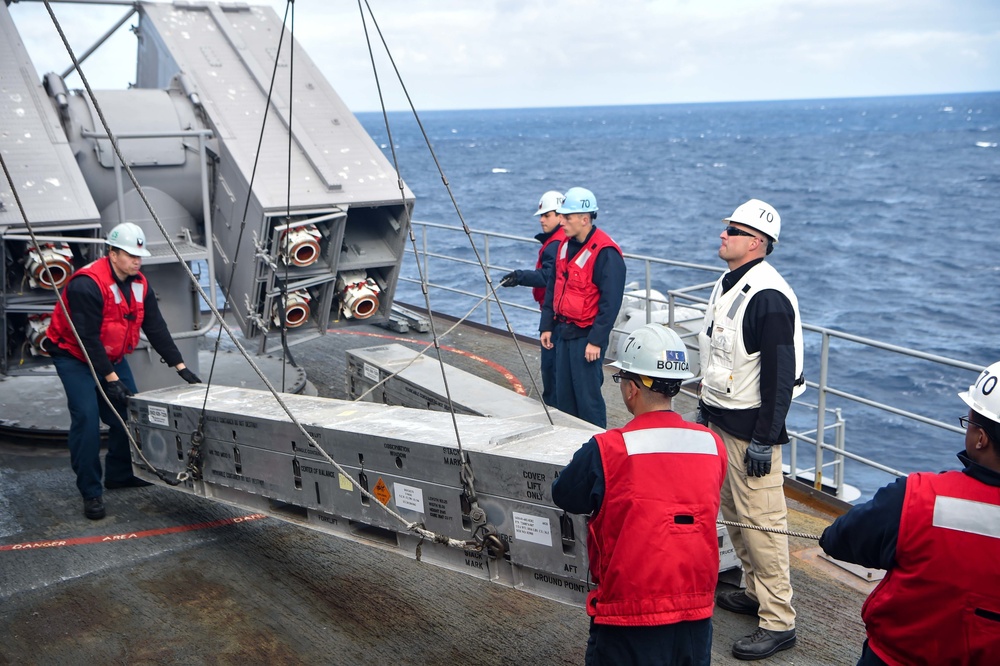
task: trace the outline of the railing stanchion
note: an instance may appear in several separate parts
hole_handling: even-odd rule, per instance
[[[422,238],[423,254],[424,270],[423,272],[424,278],[429,285],[430,282],[428,252],[428,226],[422,226]],[[414,257],[419,263],[420,257]]]
[[[830,339],[824,331],[822,335],[822,344],[819,385],[819,393],[817,406],[816,457],[814,488],[818,490],[822,490],[823,447],[825,428],[825,411]]]
[[[835,439],[835,444],[838,452],[843,452],[846,446],[845,431],[845,422],[842,416],[841,408],[834,409],[836,422]],[[837,453],[836,458],[838,462],[838,466],[836,472],[836,484],[838,497],[842,497],[845,480],[845,472],[844,467],[846,463],[845,458],[841,453]]]
[[[486,326],[492,326],[491,319],[491,298],[490,283],[484,283],[485,290],[486,318]],[[484,235],[484,259],[487,270],[490,270],[490,254],[489,237]]]
[[[797,446],[798,438],[794,434],[790,435],[789,462],[789,476],[793,479],[797,479]]]
[[[648,324],[652,323],[652,298],[651,293],[652,289],[651,278],[651,265],[648,259],[644,261],[645,273],[645,323]]]

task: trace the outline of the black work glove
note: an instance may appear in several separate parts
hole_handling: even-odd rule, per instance
[[[199,377],[192,372],[189,368],[186,367],[177,371],[177,374],[185,381],[190,384],[202,383]]]
[[[501,278],[500,285],[503,287],[512,287],[519,286],[519,271],[515,270],[507,274]]]
[[[105,393],[112,403],[121,409],[127,408],[129,398],[134,395],[130,389],[120,380],[116,380],[110,382],[102,381],[102,387]]]
[[[746,470],[747,476],[754,477],[763,477],[771,472],[771,468],[772,446],[760,442],[752,439],[746,452],[744,461],[746,466]]]

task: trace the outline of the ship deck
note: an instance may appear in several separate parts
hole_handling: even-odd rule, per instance
[[[98,521],[85,520],[64,446],[0,441],[0,636],[0,664],[149,663],[227,664],[496,663],[582,664],[589,623],[585,611],[413,560],[398,553],[337,538],[162,487],[107,491],[108,518]],[[819,558],[815,540],[790,538],[799,645],[769,659],[768,664],[846,664],[856,662],[864,636],[859,608],[873,585]],[[294,346],[291,352],[321,396],[345,398],[345,350],[392,341],[414,346],[430,343],[430,333],[397,334],[375,326],[357,325]],[[510,339],[476,326],[461,325],[440,342],[461,352],[445,351],[447,363],[509,387],[511,376],[530,389],[528,376]],[[719,610],[714,617],[713,664],[739,663],[729,654],[733,641],[755,629],[755,619]],[[790,529],[818,535],[835,515],[825,505],[812,502],[807,493],[789,492]],[[628,421],[614,382],[604,382],[611,427]],[[538,346],[523,340],[521,347],[534,372],[538,366]],[[688,411],[692,404],[681,402],[677,411]],[[440,333],[451,324],[441,321],[437,326]]]

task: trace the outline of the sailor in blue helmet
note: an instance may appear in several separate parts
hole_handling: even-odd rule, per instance
[[[556,349],[556,405],[559,410],[578,417],[603,428],[607,425],[606,407],[601,390],[604,376],[602,364],[613,325],[620,309],[623,296],[626,270],[621,250],[608,234],[595,226],[598,208],[596,198],[590,190],[576,186],[567,191],[562,206],[555,211],[563,216],[563,229],[567,238],[560,244],[556,257],[555,270],[547,285],[542,314],[540,342],[547,349]]]
[[[827,554],[844,561],[888,571],[861,609],[867,636],[858,666],[909,664],[1000,664],[1000,507],[1000,361],[983,370],[968,390],[958,395],[970,409],[959,420],[964,432],[964,449],[957,454],[964,469],[935,473],[913,473],[880,489],[868,503],[853,508],[824,531],[819,543]]]
[[[544,193],[540,199],[535,213],[539,218],[542,231],[534,237],[541,243],[535,269],[531,270],[515,270],[503,276],[500,283],[503,287],[526,286],[532,287],[532,296],[541,308],[544,304],[546,287],[554,271],[556,256],[559,245],[566,237],[562,229],[562,215],[556,212],[564,200],[563,194],[557,191],[549,191]],[[555,349],[542,347],[541,356],[542,400],[545,404],[555,408]],[[540,324],[539,331],[543,330]]]

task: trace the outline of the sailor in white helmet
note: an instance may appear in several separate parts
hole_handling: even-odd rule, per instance
[[[729,459],[727,479],[722,492],[722,514],[729,521],[780,530],[787,530],[787,514],[783,490],[781,444],[789,442],[784,421],[793,397],[804,390],[801,320],[795,293],[779,273],[765,259],[779,239],[782,220],[771,204],[752,198],[725,218],[718,255],[730,268],[714,286],[699,337],[702,378],[698,419],[719,434],[726,443]],[[720,594],[716,604],[725,610],[758,617],[758,630],[734,642],[733,655],[744,660],[760,659],[794,646],[796,640],[787,537],[783,534],[729,526],[728,530],[745,573],[746,590]]]
[[[157,353],[187,383],[199,383],[200,379],[186,366],[160,313],[156,297],[140,270],[142,258],[150,256],[143,230],[135,223],[125,222],[114,227],[107,236],[108,255],[76,271],[63,291],[61,303],[56,303],[46,337],[56,346],[50,352],[66,393],[71,419],[68,443],[78,488],[83,498],[85,517],[96,520],[106,516],[102,487],[112,489],[151,485],[133,475],[127,435],[103,398],[95,392],[96,385],[87,362],[88,356],[100,381],[101,387],[121,415],[125,414],[128,399],[137,389],[126,356],[136,349],[141,329]],[[108,447],[103,474],[100,456],[100,420],[109,425]],[[73,331],[74,326],[82,346]]]
[[[557,191],[547,191],[541,197],[534,215],[538,216],[542,231],[534,237],[543,245],[539,250],[535,270],[515,270],[503,276],[500,283],[504,287],[525,286],[532,287],[532,296],[541,309],[544,303],[545,289],[553,273],[556,260],[556,254],[560,244],[566,237],[561,225],[563,217],[556,211],[564,202],[564,195]],[[555,407],[555,349],[542,346],[540,355],[543,403]],[[543,330],[540,324],[539,333]]]
[[[1000,361],[986,368],[966,391],[958,394],[969,410],[958,420],[964,431],[964,449],[957,454],[964,469],[939,473],[913,473],[878,490],[871,501],[851,509],[824,531],[819,544],[831,557],[888,572],[861,609],[867,636],[858,665],[905,664],[1000,664],[1000,528]]]
[[[630,664],[685,664],[707,666],[711,661],[713,599],[718,578],[719,554],[716,522],[727,463],[725,446],[719,437],[703,426],[686,421],[672,410],[672,400],[685,380],[692,379],[686,346],[674,331],[659,324],[649,324],[634,331],[620,343],[614,381],[619,384],[622,401],[634,418],[625,426],[596,435],[579,449],[552,484],[552,500],[567,512],[589,515],[587,540],[591,578],[595,585],[588,594],[587,613],[592,619],[586,655],[587,666]]]

